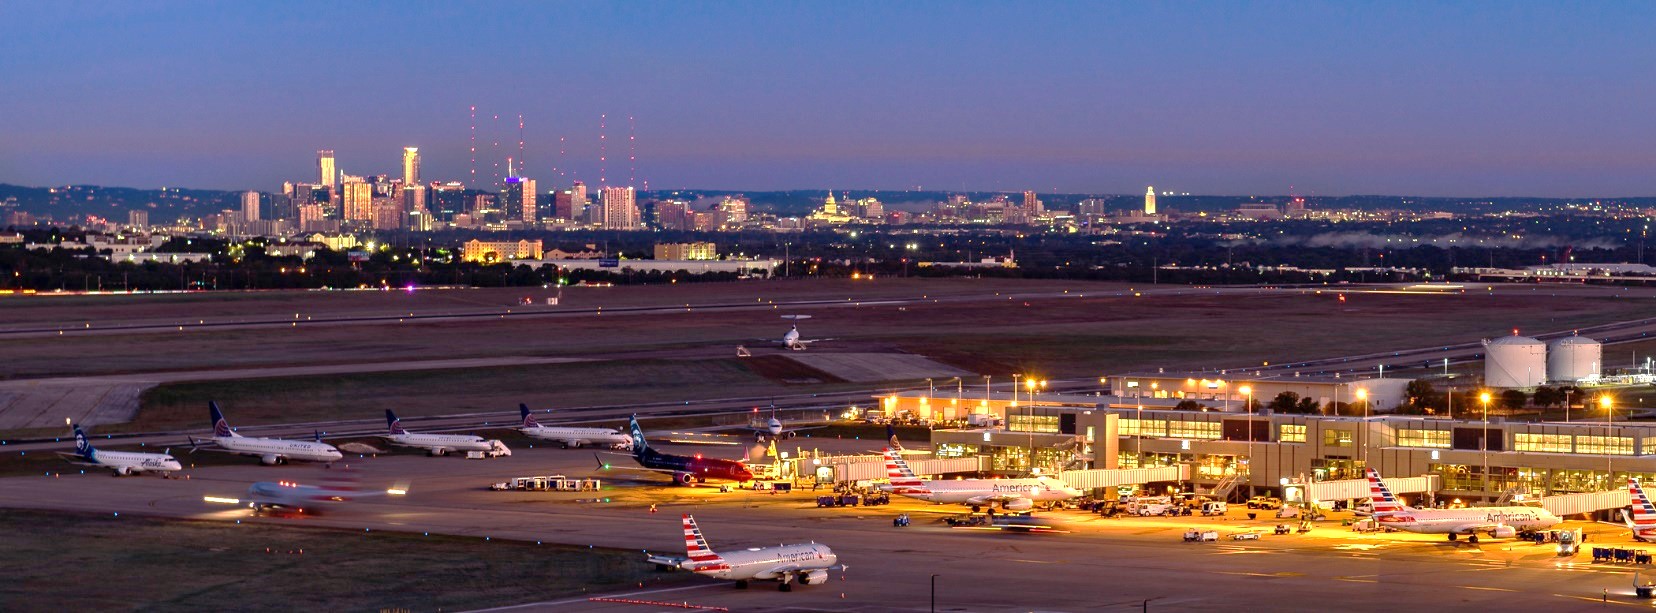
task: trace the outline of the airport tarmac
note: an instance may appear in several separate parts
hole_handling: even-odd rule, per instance
[[[1334,522],[1321,522],[1309,535],[1266,535],[1257,541],[1231,541],[1229,533],[1269,529],[1278,519],[1247,520],[1242,508],[1223,518],[1104,518],[1075,511],[1050,512],[1068,534],[1016,534],[946,527],[941,518],[964,510],[896,498],[891,506],[819,509],[809,488],[790,494],[670,486],[664,476],[617,470],[600,471],[592,450],[562,450],[553,445],[518,449],[508,458],[477,460],[409,454],[350,460],[329,468],[311,465],[266,467],[247,457],[246,464],[192,468],[188,479],[112,478],[104,471],[0,479],[0,506],[455,535],[649,550],[682,556],[679,514],[694,513],[715,550],[810,540],[830,545],[849,569],[833,573],[831,583],[780,593],[769,583],[738,591],[723,581],[660,592],[643,589],[615,594],[618,598],[754,610],[929,611],[932,575],[936,575],[937,611],[1097,611],[1150,609],[1225,610],[1429,609],[1572,610],[1618,606],[1651,606],[1632,597],[1633,567],[1591,563],[1590,552],[1560,559],[1551,545],[1485,540],[1480,546],[1448,542],[1440,536],[1354,533]],[[365,490],[409,483],[409,496],[367,498],[301,516],[253,517],[245,507],[206,503],[203,495],[238,497],[253,480],[315,482],[348,466]],[[602,493],[494,492],[486,486],[511,477],[549,474],[605,479]],[[642,610],[636,605],[551,597],[513,610]],[[1624,530],[1598,524],[1572,523],[1588,531],[1590,546],[1633,546]],[[813,444],[847,453],[869,451],[879,442],[823,439]],[[1191,527],[1212,527],[1223,534],[1218,543],[1182,543],[1181,534]],[[907,528],[892,527],[892,517],[907,512],[915,521]],[[673,451],[721,454],[720,448],[682,447]],[[606,460],[623,467],[631,460],[614,455]]]

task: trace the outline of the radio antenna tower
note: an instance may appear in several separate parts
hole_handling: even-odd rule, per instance
[[[607,114],[601,114],[600,125],[600,175],[599,186],[603,186],[607,185],[605,177],[607,169],[607,143],[605,134],[607,118]]]
[[[558,165],[563,167],[566,169],[561,171],[554,167],[554,172],[559,176],[564,176],[568,175],[566,161],[566,136],[559,136],[559,144]]]
[[[470,105],[470,139],[471,175],[469,183],[474,189],[476,186],[476,136],[477,132],[476,115],[476,109],[475,105]]]
[[[523,115],[519,113],[518,117],[519,139],[518,138],[519,155],[517,156],[518,168],[522,168],[526,166],[524,152],[525,148],[524,133],[524,124]]]
[[[636,126],[634,116],[628,116],[629,140],[629,177],[627,185],[632,187],[636,182],[636,136],[635,132]]]
[[[491,141],[492,145],[490,158],[491,158],[493,170],[493,185],[498,186],[502,184],[503,178],[500,172],[500,166],[499,159],[500,147],[499,136],[500,128],[499,121],[500,117],[497,113],[496,115],[492,115],[493,121]]]

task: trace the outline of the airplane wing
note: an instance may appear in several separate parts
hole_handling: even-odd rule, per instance
[[[1477,532],[1493,530],[1501,525],[1484,521],[1479,521],[1475,522],[1467,522],[1449,526],[1449,532],[1456,534],[1473,534]]]
[[[801,565],[796,563],[787,563],[778,565],[755,574],[753,578],[762,580],[778,578],[788,573],[794,573],[799,572],[803,569]]]
[[[636,466],[614,465],[603,461],[599,454],[595,452],[594,456],[598,463],[599,470],[624,470],[676,474],[682,471]],[[623,456],[631,459],[631,455],[617,453],[612,455]]]
[[[967,504],[976,505],[987,505],[996,502],[1006,502],[1025,499],[1025,497],[1016,495],[1006,494],[996,494],[994,495],[987,495],[974,497],[967,500]]]
[[[78,454],[70,452],[55,452],[66,461],[72,464],[83,466],[96,467],[105,467],[104,465],[86,461]]]

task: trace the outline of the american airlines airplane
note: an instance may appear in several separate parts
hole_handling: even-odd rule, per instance
[[[411,433],[405,430],[392,410],[386,409],[386,415],[389,431],[383,438],[393,445],[424,449],[434,456],[441,456],[450,451],[459,451],[463,452],[476,451],[488,452],[494,449],[495,443],[478,436],[450,434]]]
[[[322,462],[333,462],[342,459],[342,453],[334,446],[318,442],[242,436],[231,429],[215,401],[210,403],[210,411],[214,432],[211,442],[218,448],[205,448],[210,451],[219,451],[260,457],[261,463],[268,465],[286,464],[291,460]],[[193,448],[199,444],[192,436],[191,441]]]
[[[1656,509],[1636,479],[1629,478],[1628,483],[1631,502],[1631,513],[1624,511],[1623,515],[1627,526],[1631,530],[1633,538],[1637,541],[1646,542],[1656,541]]]
[[[1083,492],[1055,479],[1045,476],[1031,478],[942,480],[930,481],[920,479],[910,468],[904,459],[893,448],[887,448],[884,453],[892,493],[940,504],[965,504],[975,507],[1000,503],[1008,510],[1029,510],[1037,502],[1057,502],[1082,496]]]
[[[615,449],[628,449],[633,441],[632,437],[609,428],[541,426],[525,404],[520,404],[520,413],[523,421],[519,431],[527,437],[561,442],[565,448],[578,447],[595,444],[608,446]]]
[[[167,477],[172,472],[182,470],[180,463],[168,453],[150,453],[107,451],[99,451],[90,444],[86,436],[78,425],[73,425],[75,453],[57,452],[71,462],[80,465],[111,469],[116,477],[145,472],[155,472]]]
[[[1374,517],[1380,526],[1405,531],[1424,534],[1446,534],[1449,541],[1455,541],[1461,535],[1468,535],[1468,542],[1475,544],[1479,541],[1478,532],[1486,532],[1493,538],[1512,538],[1520,531],[1548,529],[1561,523],[1560,519],[1545,508],[1522,506],[1484,507],[1457,509],[1414,509],[1400,503],[1389,490],[1376,470],[1370,468],[1365,471],[1370,488]]]
[[[846,566],[838,564],[838,557],[825,545],[811,543],[758,548],[722,553],[712,551],[691,515],[683,514],[682,519],[688,558],[680,564],[680,568],[717,579],[733,580],[737,589],[746,589],[751,580],[778,581],[780,591],[791,591],[793,582],[803,585],[818,585],[828,582],[828,570],[843,570]]]

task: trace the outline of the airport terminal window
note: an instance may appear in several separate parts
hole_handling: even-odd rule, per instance
[[[1018,432],[1057,433],[1060,431],[1059,424],[1059,417],[1055,415],[1045,415],[1013,414],[1008,416],[1008,430]]]
[[[1640,455],[1656,455],[1656,437],[1646,437],[1642,439]]]
[[[1514,447],[1516,451],[1560,453],[1572,453],[1572,436],[1564,434],[1547,434],[1515,433],[1514,438]]]
[[[1141,420],[1130,418],[1120,418],[1118,425],[1118,434],[1124,436],[1167,437],[1167,420],[1151,419]]]
[[[1175,420],[1169,423],[1168,434],[1169,438],[1196,439],[1219,439],[1221,435],[1221,424],[1217,422]]]
[[[1441,448],[1446,449],[1451,447],[1451,434],[1448,430],[1400,429],[1396,431],[1397,440],[1396,445],[1400,447],[1427,448]]]
[[[1302,443],[1307,442],[1307,426],[1300,424],[1283,424],[1279,426],[1279,442],[1291,442]]]
[[[1598,435],[1577,435],[1576,440],[1576,453],[1587,454],[1626,455],[1633,455],[1633,442],[1631,437],[1614,437]]]
[[[935,456],[939,458],[955,458],[975,456],[979,454],[979,447],[975,445],[966,445],[951,443],[943,443],[936,446]]]
[[[1326,429],[1323,432],[1323,445],[1333,447],[1349,447],[1353,445],[1354,436],[1352,430]]]

